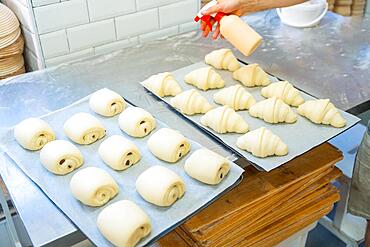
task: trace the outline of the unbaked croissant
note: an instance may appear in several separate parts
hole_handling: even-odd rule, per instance
[[[151,167],[140,174],[136,181],[136,190],[145,200],[158,206],[170,206],[184,195],[185,191],[185,185],[181,177],[171,170],[165,167],[156,165]]]
[[[249,114],[254,117],[256,117],[262,119],[266,122],[271,123],[279,123],[284,122],[289,123],[293,123],[297,121],[297,116],[289,106],[289,105],[285,104],[282,100],[275,97],[273,97],[259,102],[252,106],[249,110]]]
[[[230,169],[229,161],[225,158],[218,154],[205,148],[203,148],[195,151],[185,162],[184,168],[187,174],[193,178],[204,183],[214,185],[219,183],[225,178],[228,173]]]
[[[165,73],[161,73],[154,75],[153,75],[143,82],[142,81],[142,85],[150,91],[161,97],[170,96],[175,96],[181,92],[182,90],[178,83],[177,82],[172,75],[168,72],[163,72]]]
[[[119,188],[117,184],[110,174],[104,170],[100,168],[94,167],[88,167],[78,171],[78,172],[73,175],[70,181],[70,188],[72,193],[75,198],[83,203],[83,204],[96,207],[101,206],[107,203],[107,202],[118,194]]]
[[[166,128],[162,128],[153,134],[147,141],[147,145],[150,151],[158,158],[167,162],[174,163],[176,162],[184,156],[190,151],[190,144],[187,138],[186,138],[181,134],[177,131],[172,129]]]
[[[234,132],[239,133],[246,133],[248,130],[248,125],[241,116],[237,113],[231,108],[227,106],[222,106],[211,110],[204,115],[201,119],[201,124],[212,129],[217,132],[220,133]]]
[[[233,72],[233,77],[234,79],[239,81],[244,85],[248,87],[261,86],[265,86],[269,84],[270,80],[268,74],[262,70],[258,64],[251,64],[246,66],[245,66]]]
[[[232,72],[240,68],[240,65],[236,58],[230,49],[222,48],[224,49],[221,49],[215,50],[205,56],[205,62],[210,65],[218,69],[222,69],[232,71]]]
[[[66,121],[64,125],[64,131],[69,138],[75,142],[79,144],[86,145],[93,143],[98,140],[104,137],[106,133],[106,131],[104,127],[97,118],[92,115],[87,113],[82,112],[75,114]]]
[[[82,165],[84,161],[82,154],[76,146],[69,142],[64,140],[55,140],[46,144],[42,149],[40,153],[40,160],[44,167],[51,172],[58,175],[64,175],[69,173],[76,169]]]
[[[110,117],[115,115],[118,114],[123,111],[126,105],[126,104],[123,98],[117,93],[109,89],[105,88],[104,88],[95,92],[90,96],[89,103],[90,108],[95,112],[103,116]]]
[[[187,74],[184,78],[185,82],[205,91],[209,89],[221,88],[225,86],[224,81],[221,77],[215,70],[210,67],[202,67],[204,68],[197,69]]]
[[[216,93],[215,93],[213,97],[215,102],[222,105],[226,105],[229,106],[235,110],[235,111],[248,109],[253,105],[257,102],[256,101],[252,95],[244,89],[244,87],[240,85],[235,85],[223,89]]]
[[[200,113],[202,114],[208,112],[212,107],[204,96],[201,95],[198,91],[194,89],[190,89],[179,94],[171,99],[170,102],[172,106],[178,109],[184,114],[188,115],[192,115]]]
[[[101,158],[107,165],[116,170],[123,170],[127,169],[138,162],[141,157],[140,152],[136,145],[129,140],[119,135],[113,135],[108,138],[101,143],[99,147],[98,152]]]
[[[331,103],[329,99],[320,99],[318,100],[309,100],[302,104],[298,108],[298,113],[303,116],[304,116],[313,122],[317,124],[324,124],[331,125],[338,128],[344,127],[346,125],[346,121],[341,115],[338,109]]]
[[[291,84],[287,81],[282,81],[274,83],[273,83],[261,89],[261,95],[265,97],[266,98],[276,97],[281,99],[282,100],[286,103],[292,106],[298,106],[303,103],[304,103],[304,100],[299,91]]]
[[[41,119],[37,118],[29,118],[22,121],[15,126],[14,131],[14,136],[18,143],[24,148],[30,150],[38,150],[42,148],[45,144],[55,139],[55,134],[53,130],[48,123]]]
[[[102,210],[99,214],[97,220],[97,225],[99,230],[105,238],[111,242],[114,246],[121,247],[132,247],[136,246],[139,241],[150,233],[152,228],[150,220],[148,216],[138,205],[131,201],[127,200],[120,200],[109,205]]]
[[[148,112],[141,108],[137,107],[128,107],[121,113],[118,120],[120,128],[127,134],[134,137],[143,137],[149,134],[152,130],[156,128],[156,121],[154,117]]]
[[[261,157],[265,157],[274,155],[283,156],[288,153],[288,146],[284,143],[282,141],[278,136],[274,134],[269,130],[264,127],[260,127],[262,128],[257,129],[245,134],[237,139],[237,146],[241,149],[251,152],[254,156]]]

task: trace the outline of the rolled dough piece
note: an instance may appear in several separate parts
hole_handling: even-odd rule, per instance
[[[97,207],[106,204],[109,200],[113,198],[118,194],[119,188],[115,181],[107,172],[100,168],[94,167],[87,167],[75,173],[71,179],[70,184],[70,188],[73,195],[76,199],[80,201],[84,204],[90,206]]]
[[[215,70],[210,67],[204,67],[192,71],[185,76],[184,80],[185,82],[205,91],[209,89],[221,88],[225,86],[224,80],[220,77],[222,76],[215,71]]]
[[[119,119],[119,125],[121,129],[122,130],[129,135],[135,137],[143,137],[149,134],[152,130],[156,128],[156,121],[154,117],[148,112],[141,108],[137,107],[129,107],[126,109],[120,114]]]
[[[286,81],[279,81],[281,82],[276,82],[269,85],[268,86],[261,89],[261,95],[265,97],[266,98],[276,97],[282,100],[287,104],[293,106],[298,106],[303,103],[304,103],[304,100],[300,93],[297,89],[293,87],[293,85]]]
[[[211,65],[217,69],[221,69],[228,70],[232,72],[240,68],[240,65],[236,58],[230,49],[222,48],[224,49],[221,49],[215,50],[205,56],[205,62],[210,65]]]
[[[251,152],[254,156],[263,158],[269,156],[275,155],[282,156],[286,155],[288,152],[288,146],[284,143],[282,141],[278,136],[274,134],[269,130],[263,127],[252,131],[242,136],[237,139],[237,146],[241,149]]]
[[[180,93],[181,93],[182,89],[181,88],[171,73],[167,72],[163,72],[165,73],[161,73],[154,75],[153,75],[143,82],[141,84],[150,91],[154,93],[160,97],[171,96],[175,96]]]
[[[109,89],[105,88],[103,88],[93,93],[90,97],[89,104],[91,109],[95,112],[103,116],[110,117],[111,117],[122,112],[125,108],[126,103],[125,102],[123,98],[117,93]]]
[[[42,148],[45,144],[55,139],[55,134],[51,127],[43,120],[36,118],[29,118],[22,121],[15,126],[14,131],[14,136],[18,143],[24,148],[30,150],[38,150]]]
[[[139,161],[141,157],[139,149],[129,140],[121,136],[117,135],[113,135],[102,142],[99,147],[98,151],[101,158],[107,165],[116,170],[124,170],[130,167],[135,164]]]
[[[136,189],[139,194],[147,201],[158,206],[171,206],[175,201],[179,199],[184,195],[185,191],[185,185],[181,177],[174,172],[169,169],[162,166],[152,166],[139,175],[136,181]]]
[[[320,99],[318,100],[309,100],[302,104],[298,108],[298,113],[303,116],[307,118],[311,121],[317,124],[324,124],[331,125],[338,128],[344,127],[346,124],[346,120],[342,116],[337,108],[331,103],[329,99]]]
[[[176,162],[184,156],[190,151],[190,144],[188,140],[181,134],[177,131],[167,128],[162,128],[156,132],[151,136],[147,142],[147,145],[150,151],[158,158],[167,162],[174,163]]]
[[[280,99],[275,97],[273,97],[268,99],[261,101],[252,106],[249,110],[250,115],[264,120],[265,122],[272,123],[280,123],[284,122],[289,123],[293,123],[297,121],[297,116],[291,108]]]
[[[245,66],[233,72],[233,77],[234,79],[239,81],[244,85],[248,87],[261,86],[265,86],[269,84],[270,80],[267,73],[262,70],[258,64],[251,64],[246,66]]]
[[[44,167],[51,172],[58,175],[64,175],[69,173],[78,168],[83,164],[84,160],[82,155],[78,148],[75,145],[68,141],[62,140],[55,140],[46,144],[42,149],[40,153],[40,160]]]
[[[79,144],[87,145],[93,143],[98,140],[104,137],[106,133],[105,129],[98,119],[90,114],[81,112],[83,113],[76,113],[65,122],[64,127],[64,131],[67,136],[73,141]]]
[[[222,133],[221,134],[229,132],[242,133],[246,133],[248,130],[248,125],[242,117],[231,108],[228,106],[222,106],[211,110],[201,117],[200,121],[203,126],[209,127],[218,133]]]
[[[215,93],[213,97],[215,102],[222,105],[226,105],[234,109],[235,111],[248,109],[257,102],[254,98],[243,86],[239,85],[235,85],[223,89],[216,93]]]
[[[127,200],[121,200],[111,204],[104,208],[99,214],[97,220],[97,224],[98,228],[102,235],[114,245],[118,247],[131,247],[136,246],[139,241],[149,235],[151,231],[151,224],[150,220],[148,216],[138,205],[131,201]]]
[[[208,102],[206,98],[200,94],[197,90],[193,89],[190,89],[179,94],[171,99],[170,102],[172,106],[178,109],[184,114],[188,115],[201,114],[205,113],[212,109],[212,105]]]
[[[197,150],[185,161],[184,168],[187,174],[193,178],[202,182],[208,184],[214,185],[220,183],[226,176],[230,170],[230,166],[228,160],[216,153],[204,148]]]

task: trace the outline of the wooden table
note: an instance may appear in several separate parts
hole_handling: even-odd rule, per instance
[[[339,200],[339,194],[337,190],[330,182],[342,175],[341,171],[334,165],[343,158],[342,153],[332,145],[325,143],[270,172],[257,171],[253,166],[246,167],[243,181],[235,188],[157,242],[155,246],[268,246],[272,246],[284,240],[295,233],[316,221],[331,211],[335,202]]]

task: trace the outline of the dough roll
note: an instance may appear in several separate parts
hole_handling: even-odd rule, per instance
[[[125,102],[123,98],[117,93],[109,89],[105,88],[103,88],[93,93],[90,97],[89,104],[91,109],[95,112],[103,116],[110,117],[111,117],[122,112],[125,108],[126,103]]]
[[[81,170],[74,174],[70,182],[70,188],[72,193],[75,198],[83,203],[83,204],[96,207],[97,206],[101,206],[107,203],[107,202],[118,194],[119,188],[117,184],[111,176],[107,172],[100,168],[94,167],[89,167]]]
[[[124,170],[130,167],[135,164],[140,160],[141,156],[139,151],[137,147],[130,141],[122,136],[117,135],[113,135],[102,142],[99,147],[98,151],[101,158],[107,165],[116,170]]]
[[[51,127],[43,120],[36,118],[29,118],[22,121],[14,127],[14,136],[18,143],[24,148],[30,150],[38,150],[42,148],[45,144],[55,139],[55,134]]]
[[[187,174],[191,177],[204,183],[214,185],[219,183],[223,180],[230,170],[230,166],[228,160],[216,153],[204,148],[197,150],[185,161],[184,168]]]
[[[222,48],[224,49],[221,49],[215,50],[205,56],[205,62],[210,65],[218,69],[222,69],[231,71],[232,72],[240,68],[240,65],[236,58],[230,49]]]
[[[152,130],[156,128],[156,121],[154,117],[148,112],[141,108],[137,107],[129,107],[126,109],[120,114],[119,119],[119,125],[122,131],[123,131],[127,134],[134,137],[143,137],[149,134]]]
[[[51,172],[58,175],[64,175],[69,173],[76,169],[82,165],[84,161],[82,154],[76,146],[69,142],[64,140],[56,140],[48,143],[43,147],[40,153],[40,160],[44,167]]]
[[[106,239],[110,241],[114,245],[120,247],[131,247],[135,246],[140,240],[150,234],[151,230],[151,223],[149,218],[147,215],[138,205],[131,201],[127,200],[121,200],[110,205],[109,205],[100,212],[97,219],[97,225],[99,230]]]
[[[87,113],[77,113],[71,117],[65,122],[64,127],[64,131],[67,136],[76,143],[81,144],[87,145],[93,143],[98,140],[105,136],[106,131],[104,127],[97,118]]]
[[[139,176],[136,181],[136,189],[139,194],[147,201],[158,206],[168,206],[172,205],[175,201],[179,199],[184,195],[185,191],[185,185],[181,177],[174,172],[169,169],[162,166],[153,166],[143,172]]]
[[[176,162],[184,156],[190,151],[190,143],[183,135],[176,131],[168,128],[162,128],[156,132],[151,136],[147,142],[148,147],[151,152],[158,158],[167,162],[174,163]]]
[[[160,97],[172,96],[176,96],[177,94],[181,93],[182,89],[181,88],[171,73],[167,72],[163,72],[165,73],[161,73],[154,75],[153,75],[141,83],[147,89]]]

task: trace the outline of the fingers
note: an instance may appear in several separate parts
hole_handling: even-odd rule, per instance
[[[208,36],[211,31],[210,27],[205,23],[204,26],[205,24],[205,30],[203,30],[203,36],[206,37]],[[215,22],[216,21],[212,20],[210,21],[211,25],[212,26],[213,26]]]
[[[206,23],[203,21],[202,20],[200,27],[202,31],[205,31]]]
[[[212,36],[213,39],[216,40],[220,33],[220,24],[218,23],[216,28]]]

